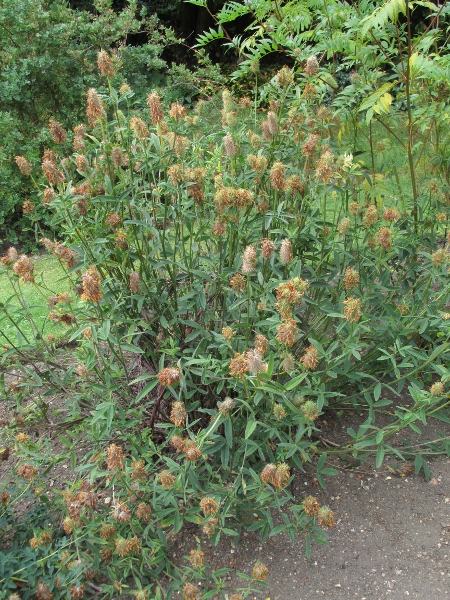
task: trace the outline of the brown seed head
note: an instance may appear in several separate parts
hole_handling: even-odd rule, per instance
[[[94,127],[98,120],[101,120],[105,118],[106,114],[99,96],[97,92],[94,88],[90,88],[87,93],[87,103],[86,114],[88,118],[89,126]]]
[[[229,413],[232,409],[234,405],[234,400],[228,397],[219,405],[219,411],[222,416],[225,416],[229,414]]]
[[[345,272],[343,280],[345,289],[350,290],[358,286],[360,279],[359,273],[354,269],[352,268],[347,268]]]
[[[21,254],[19,258],[14,264],[12,268],[14,272],[20,277],[23,282],[34,283],[34,278],[33,274],[34,268],[34,263],[25,254]]]
[[[272,167],[270,173],[270,178],[272,186],[275,190],[281,191],[284,190],[285,182],[284,178],[285,176],[285,167],[281,162],[277,161]]]
[[[100,536],[104,539],[108,541],[112,540],[115,536],[117,532],[117,529],[115,525],[111,524],[106,524],[106,523],[102,525],[100,532]]]
[[[145,464],[143,460],[139,460],[135,461],[132,461],[131,466],[131,480],[141,481],[146,480],[148,476],[147,472],[145,468]]]
[[[54,163],[48,160],[43,160],[42,165],[42,169],[47,180],[49,184],[56,185],[62,183],[65,179],[63,172],[58,169]]]
[[[175,480],[175,476],[171,474],[168,470],[164,470],[158,475],[158,479],[164,489],[169,489],[174,486]]]
[[[187,440],[184,445],[184,451],[186,460],[193,462],[197,461],[201,456],[201,452],[196,443],[192,440]]]
[[[140,276],[137,272],[133,271],[130,275],[130,290],[132,294],[139,294],[141,290],[140,283]]]
[[[170,111],[170,117],[177,121],[181,121],[185,116],[186,114],[186,108],[177,102],[173,103],[172,103]]]
[[[116,469],[123,470],[123,465],[124,457],[123,453],[122,448],[114,444],[110,444],[107,449],[107,467],[108,471],[112,471]]]
[[[230,371],[230,375],[239,379],[243,377],[245,373],[249,370],[249,363],[247,353],[243,352],[245,353],[239,354],[240,353],[235,353],[234,357],[231,361],[229,371]]]
[[[197,600],[199,599],[199,595],[198,590],[195,585],[194,585],[190,583],[186,583],[183,588],[183,599],[186,600]]]
[[[364,226],[369,227],[379,220],[379,215],[378,210],[373,206],[371,206],[367,208],[365,216],[363,220]]]
[[[18,259],[18,255],[17,250],[13,247],[11,246],[7,251],[5,255],[1,260],[2,265],[3,264],[8,265],[14,262]]]
[[[15,161],[21,173],[26,176],[30,176],[31,174],[31,169],[32,171],[31,165],[24,156],[15,156]]]
[[[235,274],[237,275],[232,276],[230,280],[230,287],[235,291],[241,291],[245,290],[246,285],[246,281],[244,277],[240,274]]]
[[[135,133],[138,139],[143,140],[149,137],[149,131],[147,126],[145,122],[141,118],[137,117],[132,117],[130,120],[130,126],[131,130]]]
[[[241,269],[243,274],[249,274],[255,271],[256,269],[257,253],[253,245],[248,245],[243,254],[242,260],[242,264]]]
[[[96,267],[91,267],[82,277],[82,289],[81,300],[83,301],[96,303],[101,301],[103,296],[100,285],[101,280],[101,276]]]
[[[36,595],[36,599],[39,600],[51,600],[55,597],[54,596],[50,589],[49,585],[42,581],[39,581],[37,585],[35,593]]]
[[[318,61],[316,56],[312,55],[307,59],[304,70],[305,73],[310,76],[314,75],[318,73]]]
[[[128,247],[128,244],[127,235],[124,229],[121,228],[116,231],[115,238],[115,242],[118,248],[123,251]]]
[[[211,497],[204,497],[200,502],[200,508],[204,511],[205,515],[209,516],[214,515],[218,512],[219,508],[219,504]]]
[[[26,199],[23,203],[22,208],[23,214],[29,214],[33,212],[35,207],[34,206],[29,199]]]
[[[114,165],[119,167],[121,166],[125,166],[129,163],[127,158],[123,153],[121,148],[117,146],[111,150],[111,159]]]
[[[278,131],[279,126],[278,123],[278,119],[276,113],[272,111],[267,112],[267,127],[270,134],[272,136],[276,135]]]
[[[152,509],[151,506],[145,503],[140,503],[137,508],[136,513],[136,515],[139,519],[143,521],[148,522],[150,518],[152,513]]]
[[[223,329],[222,327],[222,334],[225,339],[229,341],[234,337],[236,332],[232,328],[228,327],[224,327]]]
[[[298,336],[299,332],[296,321],[290,318],[280,324],[277,329],[277,339],[282,343],[289,347],[292,347],[296,340]]]
[[[102,76],[110,77],[114,75],[114,69],[112,60],[108,53],[104,50],[99,50],[97,57],[97,63],[99,71]]]
[[[275,250],[275,245],[273,241],[267,238],[261,242],[262,255],[265,260],[269,260],[273,254]]]
[[[287,66],[285,66],[280,70],[279,70],[276,76],[276,80],[279,86],[283,88],[287,87],[288,86],[293,83],[294,79],[292,70]]]
[[[287,238],[286,238],[282,240],[280,248],[280,261],[284,264],[286,265],[291,263],[293,259],[293,254],[292,245],[291,241]]]
[[[351,225],[350,219],[348,217],[344,217],[340,222],[337,227],[338,232],[341,236],[345,236],[350,231]]]
[[[67,134],[60,123],[54,119],[50,119],[49,124],[49,129],[52,135],[53,139],[56,143],[62,143],[66,140]]]
[[[310,134],[306,141],[303,145],[302,148],[302,152],[304,156],[311,157],[318,144],[319,140],[320,139],[318,135],[314,134]]]
[[[248,163],[253,170],[257,173],[263,173],[266,169],[268,164],[268,160],[264,156],[260,155],[256,155],[250,154],[247,158]]]
[[[252,573],[253,578],[257,581],[263,581],[267,579],[269,573],[268,569],[266,565],[258,561],[253,568]]]
[[[70,595],[72,599],[73,600],[81,600],[84,596],[85,592],[85,588],[83,584],[78,584],[80,585],[75,585],[70,588]]]
[[[302,505],[305,512],[308,517],[313,517],[317,515],[319,511],[320,507],[320,505],[316,498],[312,496],[307,496],[303,501]]]
[[[157,375],[159,382],[161,386],[166,387],[173,386],[180,382],[182,378],[182,374],[178,366],[173,368],[165,368],[160,371]]]
[[[117,212],[113,212],[109,213],[105,220],[105,223],[110,226],[110,227],[115,228],[121,223],[121,218]]]
[[[260,373],[263,369],[263,361],[261,356],[257,349],[254,348],[247,351],[246,357],[247,356],[248,369],[252,374],[256,375]]]
[[[306,369],[310,370],[314,370],[317,366],[319,362],[318,350],[311,344],[306,350],[300,361]]]
[[[354,298],[350,298],[344,301],[344,316],[348,322],[358,322],[361,317],[361,300]]]
[[[147,103],[151,111],[152,123],[157,124],[164,120],[164,115],[162,107],[161,100],[158,93],[155,91],[147,95]]]
[[[202,566],[204,563],[204,552],[200,550],[191,550],[190,553],[189,559],[191,564],[194,568],[198,568]]]
[[[187,414],[184,404],[181,402],[177,401],[172,403],[172,407],[170,415],[170,419],[173,424],[178,427],[182,426],[185,422]]]
[[[326,506],[324,506],[319,509],[318,514],[318,523],[324,527],[331,528],[335,526],[335,522],[334,513]]]
[[[396,222],[400,218],[400,214],[398,210],[396,209],[387,209],[384,211],[383,218],[384,220],[390,222]]]
[[[237,149],[232,137],[230,133],[228,133],[224,138],[223,143],[224,141],[224,144],[225,152],[228,157],[232,157],[236,155],[237,153]]]
[[[391,230],[387,227],[382,227],[377,231],[376,235],[376,239],[377,243],[385,249],[389,249],[391,246],[391,239],[392,235]]]
[[[255,339],[255,348],[260,355],[264,357],[267,352],[269,347],[269,342],[267,338],[263,335],[261,334],[256,334]]]

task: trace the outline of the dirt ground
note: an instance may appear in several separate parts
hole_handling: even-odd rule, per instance
[[[450,596],[450,459],[440,459],[431,464],[432,478],[428,483],[420,476],[397,477],[384,468],[368,470],[365,476],[347,471],[328,479],[326,491],[311,486],[311,481],[303,481],[302,495],[313,494],[336,511],[337,526],[329,532],[329,546],[314,545],[310,560],[305,558],[304,543],[301,539],[294,545],[278,536],[261,546],[256,538],[246,536],[244,544],[236,548],[222,546],[217,549],[209,548],[213,555],[228,553],[236,558],[236,570],[248,572],[250,565],[259,559],[269,567],[268,586],[263,594],[257,597],[273,600],[307,600],[315,598],[340,599],[386,599],[395,600],[405,598],[431,600]]]

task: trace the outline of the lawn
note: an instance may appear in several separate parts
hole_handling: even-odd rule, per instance
[[[70,290],[71,285],[59,263],[53,256],[38,256],[32,259],[35,265],[34,272],[36,285],[20,283],[11,270],[0,266],[0,330],[1,346],[13,344],[22,345],[28,342],[33,344],[38,332],[42,337],[52,335],[58,341],[66,336],[67,327],[60,323],[49,320],[48,316],[51,311],[47,298]]]

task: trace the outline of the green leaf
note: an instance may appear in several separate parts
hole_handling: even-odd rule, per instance
[[[245,439],[249,439],[251,436],[257,425],[257,421],[249,421],[247,424],[245,431]]]

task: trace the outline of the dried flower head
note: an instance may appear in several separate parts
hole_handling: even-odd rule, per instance
[[[445,248],[443,248],[436,251],[432,254],[432,261],[433,265],[439,267],[441,266],[449,260],[450,256],[449,251]]]
[[[29,199],[26,199],[23,203],[22,208],[23,214],[29,214],[33,212],[35,207]]]
[[[243,274],[249,274],[255,271],[256,269],[257,254],[256,250],[253,245],[248,245],[243,254],[242,260],[242,264],[241,269]]]
[[[143,140],[149,137],[149,131],[147,126],[145,122],[141,118],[137,117],[132,117],[130,120],[130,126],[131,130],[135,133],[138,139]]]
[[[241,291],[245,290],[246,285],[246,281],[244,277],[240,274],[235,274],[237,275],[232,276],[230,280],[230,286],[233,290],[237,291]]]
[[[172,103],[170,111],[170,117],[177,121],[181,121],[185,116],[186,114],[186,108],[177,102],[173,103]]]
[[[211,518],[204,522],[202,528],[202,532],[208,537],[210,537],[215,533],[217,524],[218,524],[218,519],[216,518]]]
[[[444,393],[444,384],[441,382],[435,382],[430,388],[430,392],[433,397],[438,397],[443,395]]]
[[[160,97],[158,93],[155,91],[147,95],[147,103],[149,107],[151,112],[152,122],[153,124],[157,124],[164,120],[164,115],[163,111]]]
[[[266,565],[258,561],[254,566],[252,571],[252,575],[255,580],[258,581],[263,581],[267,579],[269,573],[268,569]]]
[[[292,347],[296,340],[298,336],[299,332],[296,321],[290,318],[280,324],[277,329],[277,339],[282,343],[289,347]]]
[[[21,156],[15,156],[15,161],[21,173],[26,176],[30,176],[31,174],[31,169],[32,171],[31,165],[25,157]]]
[[[219,411],[222,416],[225,416],[229,414],[229,413],[232,409],[234,405],[234,402],[232,398],[226,397],[224,401],[219,405]]]
[[[262,255],[265,260],[269,260],[273,254],[275,250],[275,245],[273,241],[267,238],[261,242]]]
[[[266,169],[268,164],[268,160],[264,156],[260,155],[256,155],[250,154],[247,158],[248,163],[253,170],[257,173],[263,173]]]
[[[236,155],[237,153],[237,148],[230,133],[228,133],[224,138],[223,143],[224,141],[224,144],[225,152],[228,157],[232,157]]]
[[[60,123],[54,119],[50,119],[49,124],[49,129],[52,135],[53,139],[56,143],[63,143],[66,139],[67,134]]]
[[[140,285],[140,274],[134,271],[130,274],[129,282],[130,280],[130,290],[132,294],[139,294],[141,290]]]
[[[318,144],[319,140],[320,139],[318,135],[314,134],[310,134],[306,141],[303,145],[302,147],[302,151],[303,155],[307,157],[311,157]]]
[[[238,378],[238,379],[243,377],[245,373],[249,370],[249,363],[247,353],[241,353],[243,354],[235,353],[233,360],[231,358],[229,371],[231,376]]]
[[[311,422],[317,419],[319,415],[319,413],[317,405],[314,401],[310,400],[308,400],[302,404],[302,411],[305,418],[307,420]]]
[[[348,217],[344,217],[340,222],[337,227],[337,231],[338,231],[340,235],[345,236],[350,231],[351,225],[350,219]]]
[[[90,267],[86,273],[82,275],[82,289],[81,300],[83,301],[96,303],[101,301],[103,297],[102,291],[100,286],[101,278],[99,271],[94,267]]]
[[[123,465],[124,457],[123,453],[122,448],[114,444],[110,444],[107,449],[107,468],[109,472],[116,469],[123,470]]]
[[[112,540],[115,536],[117,532],[117,530],[116,526],[112,524],[104,523],[101,528],[100,532],[100,536],[104,539],[108,541]]]
[[[358,322],[361,317],[361,300],[354,298],[350,298],[344,301],[344,316],[348,322]]]
[[[194,568],[198,568],[202,566],[204,563],[204,556],[205,556],[203,551],[196,549],[198,550],[191,550],[190,552],[189,559],[191,564]]]
[[[200,502],[200,508],[204,511],[205,515],[211,516],[216,514],[217,513],[219,509],[219,505],[214,498],[208,496],[203,498]]]
[[[124,229],[120,228],[121,229],[117,229],[115,236],[115,242],[118,248],[123,251],[128,247],[128,242],[127,235]]]
[[[87,103],[86,114],[88,118],[89,126],[94,127],[97,121],[105,118],[105,111],[99,96],[97,92],[94,88],[90,88],[87,93]]]
[[[364,226],[369,227],[375,223],[379,220],[379,215],[378,211],[375,206],[371,206],[367,208],[365,216],[363,220]]]
[[[318,521],[320,525],[324,527],[331,528],[335,525],[335,520],[333,511],[330,510],[328,506],[324,506],[319,509],[318,514]]]
[[[293,259],[293,254],[292,245],[291,241],[287,238],[286,238],[282,240],[280,248],[280,261],[284,264],[286,265],[291,263]]]
[[[256,334],[255,339],[255,348],[259,354],[263,357],[267,352],[269,347],[269,342],[267,338],[263,335],[261,334]]]
[[[304,354],[300,359],[300,361],[303,365],[305,369],[314,370],[317,366],[319,362],[319,357],[317,348],[311,344],[306,350]]]
[[[34,269],[34,264],[31,259],[24,254],[21,254],[19,258],[14,264],[12,268],[15,273],[20,277],[23,282],[30,283],[34,283],[34,277],[33,273]]]
[[[184,404],[181,402],[177,401],[172,403],[172,406],[170,415],[170,419],[173,424],[178,427],[182,426],[185,422],[187,414]]]
[[[170,368],[165,368],[160,371],[157,375],[159,382],[161,386],[166,387],[173,386],[180,382],[182,378],[181,370],[177,367]]]
[[[280,161],[276,161],[272,167],[270,173],[270,178],[272,186],[275,190],[281,191],[284,190],[285,181],[284,176],[285,178],[285,167]]]
[[[199,594],[198,590],[194,584],[190,583],[186,583],[183,588],[183,599],[186,600],[198,600],[199,598]]]
[[[58,169],[54,162],[47,160],[43,160],[42,165],[42,169],[47,180],[49,184],[56,185],[61,183],[66,179],[62,171]]]
[[[309,282],[299,277],[296,277],[288,281],[279,285],[276,289],[277,306],[279,307],[284,304],[288,304],[292,307],[298,307],[301,303],[303,297],[309,288]]]
[[[127,505],[123,502],[116,500],[111,504],[112,509],[111,514],[112,518],[118,522],[128,522],[131,518],[131,514],[129,509]]]
[[[54,596],[50,589],[49,585],[42,581],[39,581],[37,585],[35,593],[36,597],[37,600],[51,600],[55,597]]]
[[[145,464],[143,460],[139,460],[135,461],[132,461],[131,466],[131,479],[137,481],[142,481],[146,480],[148,476],[147,472],[145,468]]]
[[[224,327],[223,329],[222,327],[222,334],[225,339],[229,341],[234,337],[236,332],[232,328],[228,327]]]
[[[27,444],[29,441],[29,437],[26,433],[20,432],[16,437],[16,441],[19,443],[23,444]]]
[[[260,373],[263,369],[264,363],[260,354],[256,348],[247,351],[247,357],[248,369],[252,374],[256,375]]]
[[[382,247],[387,250],[391,247],[391,239],[392,235],[391,230],[387,227],[382,227],[377,231],[376,236],[376,240],[378,244]]]
[[[281,68],[276,75],[276,80],[279,86],[283,88],[287,87],[288,86],[293,83],[294,79],[292,70],[286,65]]]
[[[307,75],[311,76],[317,74],[318,72],[318,61],[316,56],[315,55],[311,55],[307,60],[305,66],[304,71]]]
[[[193,462],[197,461],[201,456],[201,452],[196,443],[192,440],[187,440],[184,445],[184,452],[186,460]]]
[[[267,122],[263,124],[266,126],[268,133],[271,137],[277,134],[279,127],[278,120],[277,116],[275,112],[271,110],[267,114]]]
[[[127,166],[128,162],[128,157],[124,155],[123,151],[120,147],[116,146],[111,151],[111,159],[114,165],[118,167],[123,166]]]
[[[317,164],[316,171],[316,178],[321,180],[322,182],[327,183],[330,179],[333,174],[334,170],[334,156],[331,151],[325,150],[322,154]]]
[[[107,216],[105,220],[105,223],[110,226],[110,227],[115,228],[121,223],[121,218],[117,212],[112,212],[107,215]]]
[[[72,600],[81,600],[84,596],[85,592],[85,588],[83,584],[78,584],[80,585],[75,585],[70,588],[70,595]]]
[[[270,463],[266,465],[261,473],[261,480],[266,484],[274,484],[274,483],[276,476],[276,465]]]
[[[7,251],[5,255],[1,260],[0,262],[5,265],[8,265],[14,262],[18,259],[18,255],[17,250],[13,247],[11,246]]]
[[[303,501],[302,505],[305,512],[308,517],[313,517],[317,515],[319,511],[320,507],[320,505],[316,498],[312,496],[307,496]]]
[[[356,270],[352,268],[347,268],[345,271],[343,280],[345,289],[349,290],[353,289],[359,285],[360,279],[359,273]]]
[[[132,90],[130,86],[127,82],[123,82],[125,83],[122,83],[119,89],[119,93],[123,95],[128,94],[132,92]]]
[[[383,218],[384,220],[390,222],[396,222],[400,218],[400,214],[398,210],[396,209],[387,209],[384,211]]]
[[[284,408],[281,404],[277,403],[274,404],[273,411],[274,415],[277,420],[280,420],[286,417],[286,412]]]
[[[349,207],[349,212],[354,216],[355,216],[359,213],[360,209],[359,203],[357,202],[352,202]]]
[[[31,482],[32,481],[36,478],[38,474],[38,470],[37,467],[26,464],[22,465],[20,465],[18,469],[18,475],[27,481]]]
[[[137,508],[136,513],[136,515],[139,519],[143,521],[148,522],[150,518],[152,513],[152,509],[151,506],[145,503],[140,503]]]
[[[97,63],[99,72],[103,76],[109,77],[113,76],[115,71],[113,65],[111,58],[108,53],[104,50],[99,50],[97,57]]]
[[[296,366],[296,362],[295,357],[291,354],[289,353],[284,359],[282,363],[282,368],[284,372],[289,373],[294,370]]]

